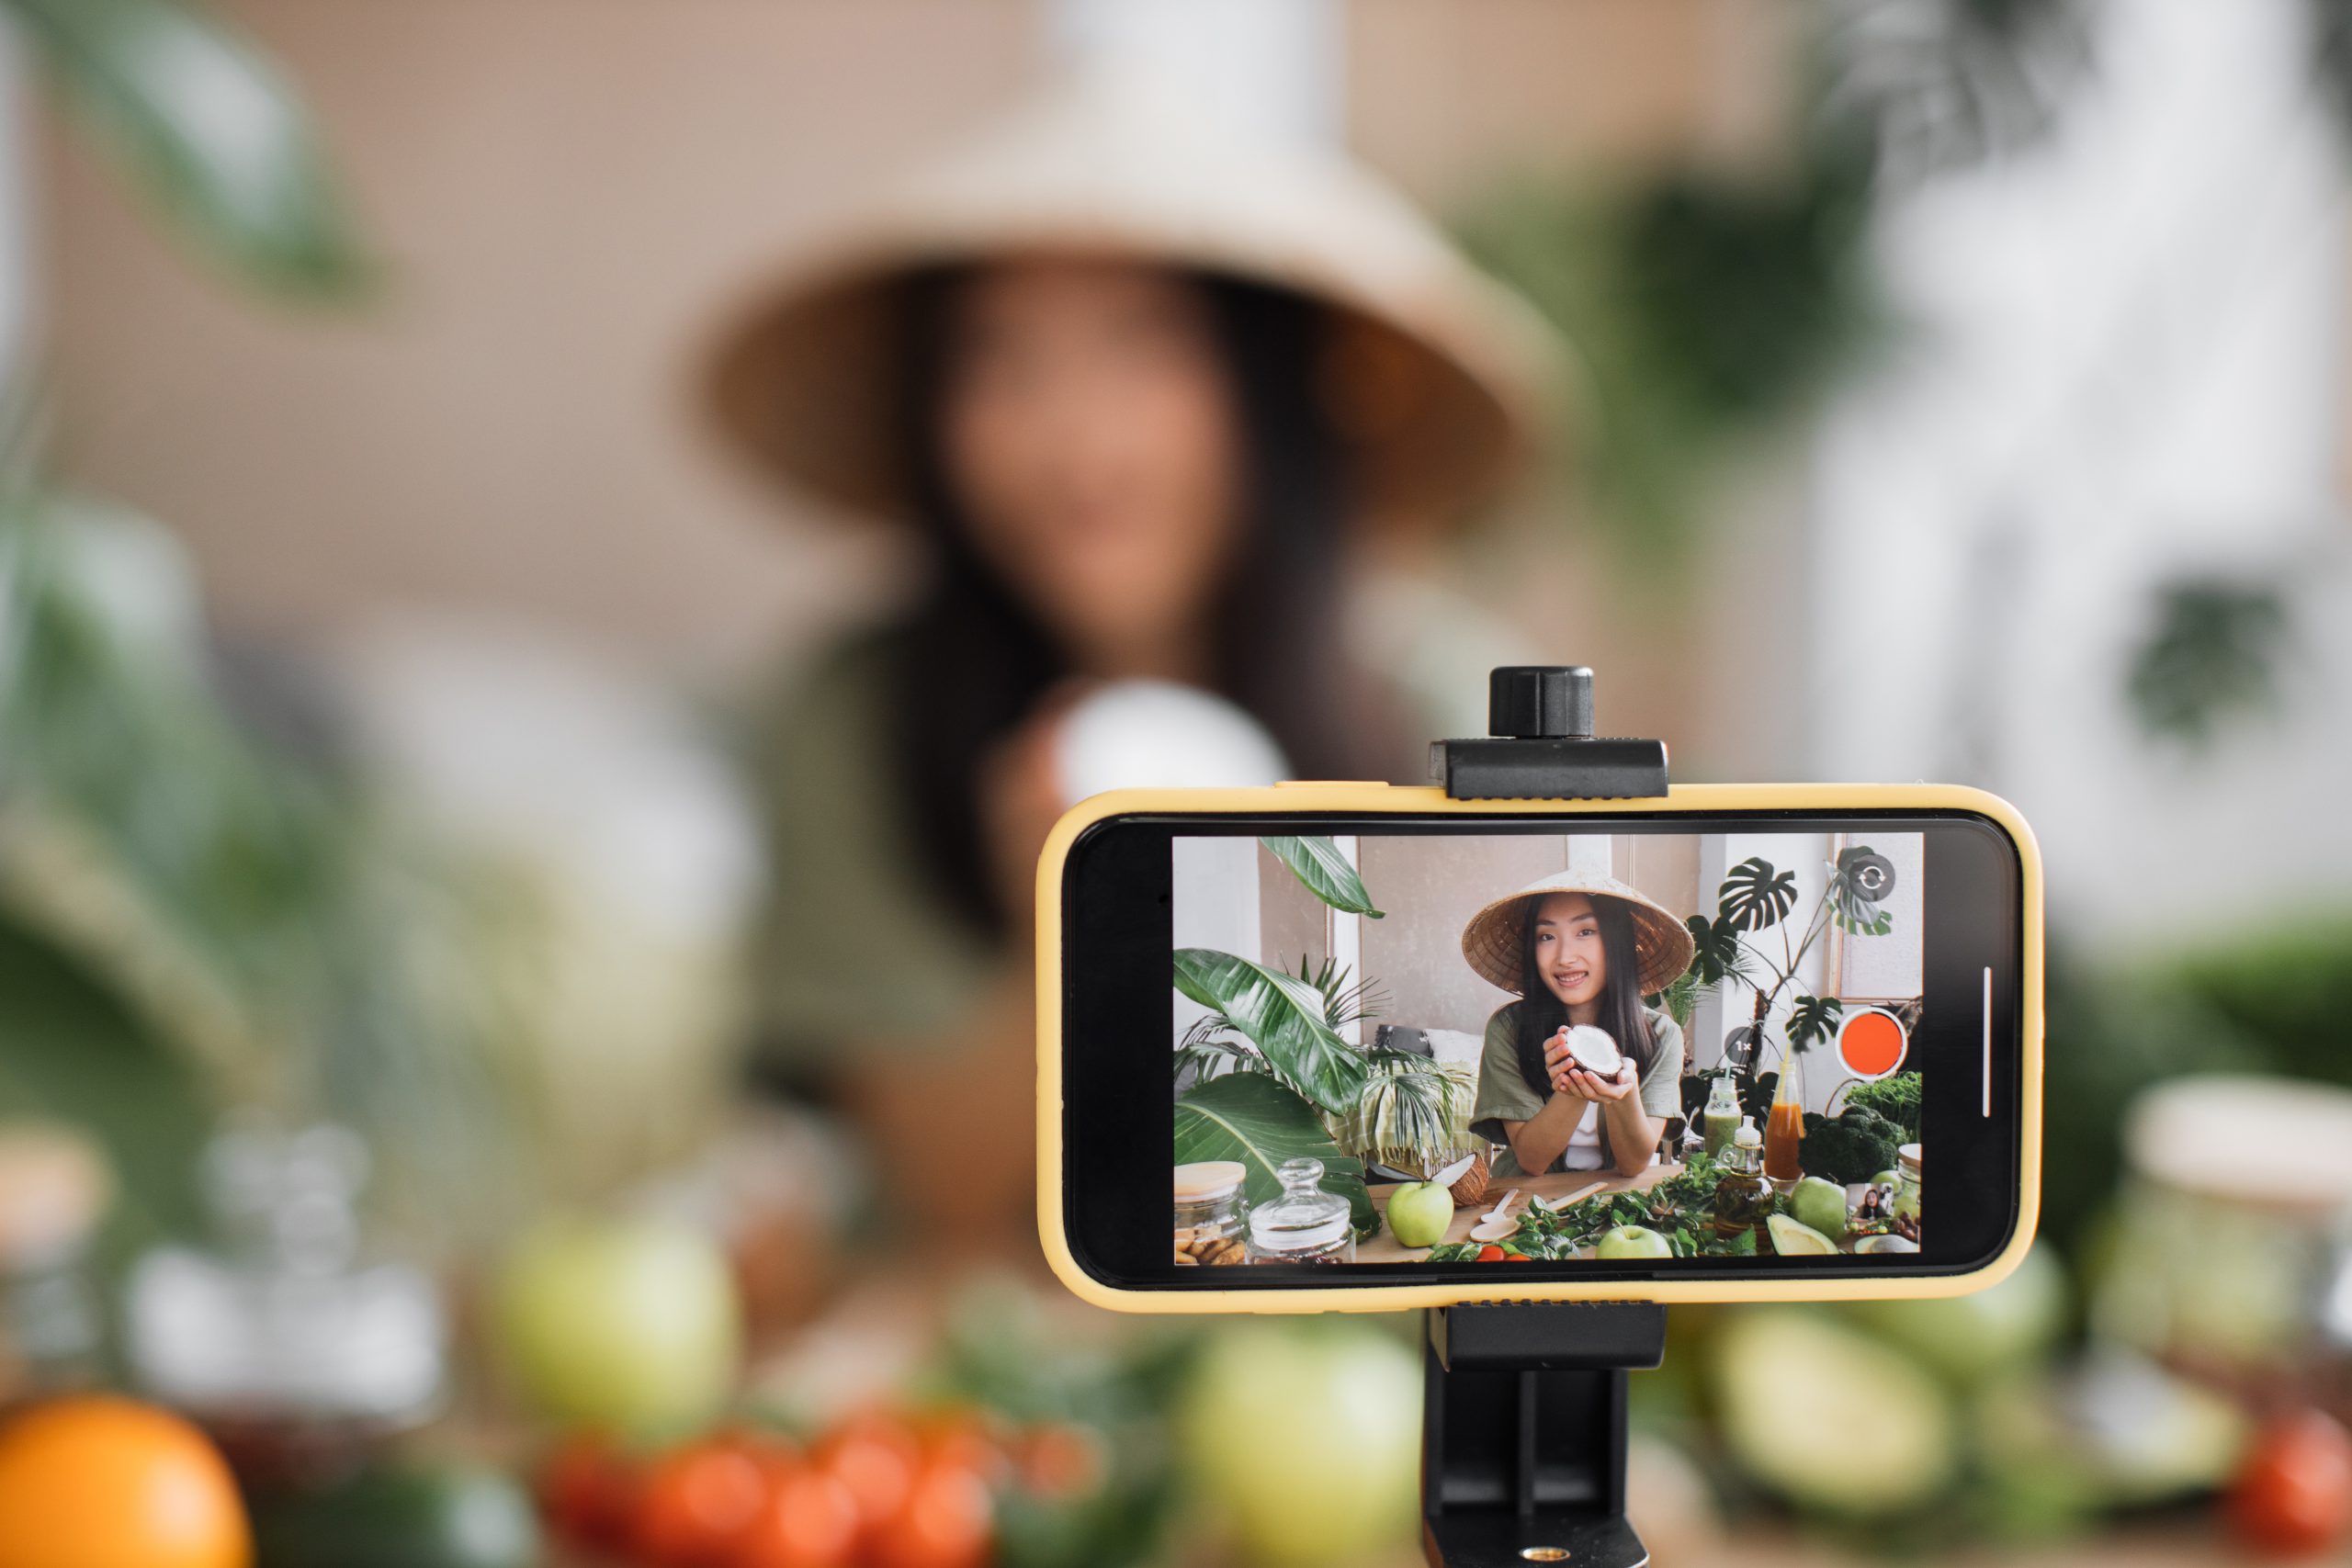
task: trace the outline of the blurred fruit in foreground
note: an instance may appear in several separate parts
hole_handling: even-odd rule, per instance
[[[1973,1387],[1994,1374],[2031,1363],[2055,1343],[2065,1327],[2069,1291],[2063,1265],[2047,1247],[2036,1246],[2007,1278],[1987,1289],[1965,1295],[1921,1301],[1882,1301],[1859,1303],[1849,1310],[1858,1321],[1959,1383]]]
[[[740,1354],[739,1309],[726,1259],[710,1241],[695,1232],[650,1220],[572,1218],[549,1221],[532,1231],[509,1257],[496,1285],[495,1325],[505,1364],[538,1408],[561,1420],[632,1435],[657,1435],[688,1430],[710,1418],[729,1392]]]
[[[1198,1366],[1179,1414],[1179,1442],[1205,1502],[1218,1512],[1249,1559],[1276,1568],[1358,1562],[1396,1551],[1409,1542],[1418,1509],[1421,1369],[1406,1343],[1369,1324],[1248,1324],[1218,1332]]]
[[[370,1472],[325,1488],[266,1495],[254,1505],[254,1538],[258,1568],[537,1568],[542,1560],[540,1533],[527,1496],[503,1474],[478,1468],[447,1465],[418,1469],[396,1468]]]
[[[608,1548],[626,1537],[637,1483],[636,1466],[628,1455],[602,1437],[582,1433],[568,1438],[552,1451],[539,1472],[537,1490],[540,1509],[550,1529],[567,1541]]]
[[[108,1397],[76,1397],[36,1407],[0,1427],[0,1568],[246,1568],[253,1559],[249,1524],[225,1461],[202,1433],[178,1417],[148,1406]]]
[[[2318,1411],[2303,1411],[2283,1417],[2265,1428],[2247,1455],[2229,1495],[2228,1517],[2242,1537],[2266,1551],[2281,1554],[2313,1555],[2338,1548],[2352,1532],[2352,1438],[2341,1423]]]
[[[1991,1381],[1972,1404],[1978,1462],[2003,1521],[2013,1535],[2069,1530],[2105,1509],[2155,1505],[2219,1488],[2244,1450],[2247,1424],[2236,1405],[2134,1355],[2109,1348],[2067,1372],[2029,1363],[2016,1367]]]
[[[642,1560],[667,1568],[697,1568],[722,1563],[734,1556],[770,1498],[770,1479],[758,1458],[743,1445],[710,1439],[680,1449],[655,1461],[645,1473],[635,1498],[631,1538]]]
[[[1922,1504],[1952,1484],[1959,1475],[1959,1450],[1947,1393],[1916,1363],[1871,1337],[1824,1314],[1792,1310],[1749,1310],[1730,1319],[1714,1346],[1710,1368],[1725,1442],[1748,1473],[1802,1506],[1857,1518],[1890,1516]]]

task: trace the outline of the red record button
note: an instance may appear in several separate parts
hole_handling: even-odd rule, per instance
[[[1848,1013],[1839,1026],[1837,1047],[1846,1070],[1862,1079],[1878,1079],[1894,1072],[1901,1066],[1907,1051],[1907,1038],[1900,1023],[1892,1014],[1874,1008]]]

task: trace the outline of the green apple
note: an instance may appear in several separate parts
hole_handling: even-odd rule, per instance
[[[1388,1199],[1386,1215],[1392,1233],[1400,1246],[1416,1248],[1433,1247],[1442,1240],[1454,1217],[1454,1207],[1449,1189],[1433,1181],[1410,1183],[1400,1187]]]
[[[691,1429],[715,1414],[730,1391],[741,1353],[739,1303],[728,1261],[716,1244],[697,1231],[649,1220],[580,1217],[553,1219],[536,1227],[509,1253],[495,1280],[492,1305],[496,1343],[506,1369],[535,1404],[555,1419],[632,1436],[658,1437]]]
[[[1404,1338],[1362,1322],[1255,1323],[1223,1325],[1215,1333],[1182,1400],[1176,1428],[1182,1457],[1204,1504],[1246,1560],[1263,1568],[1308,1568],[1402,1559],[1414,1537],[1420,1450],[1421,1369]]]
[[[1834,1240],[1847,1234],[1849,1214],[1845,1188],[1819,1177],[1807,1177],[1799,1181],[1788,1200],[1788,1212],[1801,1224]]]
[[[1783,1257],[1835,1254],[1838,1248],[1829,1237],[1786,1214],[1775,1213],[1768,1217],[1768,1229],[1776,1255]]]
[[[1639,1226],[1625,1225],[1614,1228],[1602,1236],[1597,1247],[1597,1258],[1605,1260],[1666,1258],[1673,1256],[1671,1247],[1666,1237],[1652,1230]]]

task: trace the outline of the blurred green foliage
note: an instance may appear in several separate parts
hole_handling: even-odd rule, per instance
[[[319,297],[345,296],[367,280],[370,268],[342,200],[319,134],[288,83],[238,32],[197,6],[178,0],[0,0],[0,15],[12,20],[63,102],[116,157],[136,186],[179,231],[241,277],[278,293]]]
[[[2196,749],[2211,746],[2233,718],[2277,712],[2281,700],[2281,670],[2292,643],[2291,608],[2285,590],[2273,583],[2199,577],[2166,583],[2154,593],[2147,633],[2133,655],[2125,680],[2130,708],[2146,733]]]

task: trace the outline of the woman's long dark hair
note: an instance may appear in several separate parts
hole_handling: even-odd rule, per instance
[[[1316,395],[1325,318],[1312,304],[1290,293],[1219,277],[1198,277],[1234,387],[1242,449],[1242,529],[1213,614],[1216,689],[1268,728],[1301,777],[1383,777],[1391,750],[1342,672],[1338,623],[1340,533],[1349,502],[1342,448]],[[1001,934],[1005,920],[989,869],[977,812],[978,770],[988,748],[1021,722],[1045,691],[1073,671],[1069,657],[973,548],[964,512],[945,473],[941,429],[953,310],[969,269],[942,269],[917,281],[907,303],[901,419],[911,503],[935,543],[933,585],[906,623],[893,709],[903,797],[923,860],[939,870],[953,901],[982,930]]]
[[[1600,931],[1606,970],[1597,1022],[1636,1064],[1637,1076],[1649,1072],[1658,1049],[1647,1023],[1638,983],[1639,963],[1632,915],[1624,901],[1604,895],[1589,896]],[[1566,1007],[1545,983],[1536,957],[1537,924],[1544,897],[1527,898],[1521,924],[1520,981],[1522,1000],[1518,1004],[1517,1056],[1523,1077],[1539,1097],[1548,1100],[1553,1089],[1544,1058],[1545,1041],[1569,1021]]]

